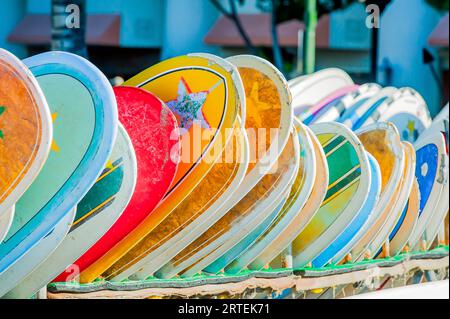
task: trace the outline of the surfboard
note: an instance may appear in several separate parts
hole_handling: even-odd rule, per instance
[[[343,107],[339,106],[339,113],[335,115],[335,121],[343,123],[348,119],[353,116],[353,113],[366,102],[375,95],[381,90],[381,86],[375,83],[367,83],[359,86],[357,91],[347,95],[342,100],[342,106]]]
[[[344,87],[355,84],[354,83],[350,76],[343,70],[335,68],[331,68],[327,69],[321,70],[310,75],[297,78],[290,80],[288,84],[293,97],[292,106],[294,110],[294,114],[298,116],[311,107],[318,104],[323,98]]]
[[[405,248],[409,250],[407,246],[408,240],[413,231],[418,219],[420,200],[419,187],[417,181],[415,180],[406,206],[403,211],[401,216],[397,224],[392,232],[389,237],[390,242],[389,247],[390,254],[393,256],[397,255],[402,252]]]
[[[425,132],[420,135],[419,139],[425,138],[426,136],[435,134],[435,132],[441,132],[445,138],[446,142],[445,170],[444,171],[444,189],[438,201],[433,218],[430,221],[425,230],[425,236],[427,239],[427,249],[429,249],[434,238],[438,237],[438,244],[441,245],[446,243],[445,235],[447,226],[446,225],[445,216],[448,215],[449,205],[448,189],[449,185],[448,177],[449,171],[449,159],[448,155],[449,143],[449,120],[448,105],[437,115],[432,124]]]
[[[113,224],[123,212],[133,194],[137,176],[137,170],[136,157],[130,140],[123,126],[119,123],[118,135],[109,161],[95,184],[77,206],[75,218],[66,237],[54,252],[43,263],[27,276],[12,290],[7,293],[6,297],[15,299],[28,298],[46,285],[68,267],[68,271],[54,280],[58,281],[74,281],[79,273],[77,265],[71,264],[91,247]]]
[[[266,175],[251,192],[246,195],[242,200],[192,244],[182,251],[167,264],[155,273],[156,276],[162,278],[168,278],[178,274],[183,277],[190,277],[199,272],[216,260],[237,244],[257,227],[275,210],[292,186],[295,174],[298,169],[298,153],[296,153],[291,139],[290,138],[278,161],[275,165],[277,168],[276,172]],[[199,245],[194,244],[198,241]]]
[[[117,106],[111,86],[105,76],[92,64],[84,58],[66,52],[48,52],[28,58],[24,62],[34,75],[46,97],[53,118],[53,133],[52,150],[37,178],[16,204],[16,212],[14,220],[6,239],[0,246],[0,274],[10,267],[54,228],[84,196],[96,181],[109,157],[117,133]]]
[[[401,181],[398,186],[399,190],[395,199],[395,203],[391,206],[389,214],[384,216],[382,225],[376,235],[372,238],[370,243],[367,248],[372,256],[380,256],[381,252],[383,257],[387,257],[391,256],[389,245],[390,235],[394,230],[398,222],[402,218],[402,214],[410,196],[413,186],[415,178],[415,174],[416,160],[414,148],[409,142],[402,142],[404,153],[405,162],[403,175]],[[406,222],[410,220],[410,217],[403,221]],[[377,223],[373,227],[378,228]],[[379,251],[383,246],[383,252]]]
[[[362,207],[368,196],[370,184],[370,164],[365,150],[355,134],[343,125],[338,123],[321,123],[310,126],[319,140],[327,157],[329,176],[329,182],[327,194],[320,208],[311,221],[292,243],[293,268],[303,267],[313,260],[331,243],[335,240],[355,217]]]
[[[15,206],[13,206],[1,216],[0,217],[0,244],[6,236],[12,224],[13,218],[14,218]]]
[[[371,258],[372,256],[367,254],[367,247],[383,225],[387,215],[391,214],[391,209],[396,201],[403,177],[405,165],[405,159],[403,147],[397,129],[393,123],[377,123],[361,129],[356,132],[358,137],[363,144],[365,149],[375,158],[380,166],[382,181],[381,195],[369,219],[370,228],[366,230],[364,235],[352,248],[351,255],[348,256],[350,260],[358,260],[365,257]]]
[[[439,131],[434,134],[431,134],[418,141],[415,144],[417,162],[415,174],[419,185],[420,195],[421,193],[419,216],[416,226],[409,240],[409,244],[412,249],[426,249],[428,241],[432,241],[432,239],[424,238],[423,236],[427,226],[433,217],[438,200],[444,188],[445,180],[445,173],[446,149],[445,138]]]
[[[360,105],[354,108],[352,108],[351,112],[347,113],[348,115],[345,119],[340,121],[341,123],[354,130],[358,130],[363,126],[366,121],[378,107],[390,99],[390,97],[398,90],[393,87],[385,87],[373,96]]]
[[[291,220],[288,225],[280,235],[268,243],[264,249],[248,266],[249,269],[255,270],[259,270],[270,265],[273,260],[277,258],[285,249],[289,248],[291,243],[304,228],[309,223],[320,207],[325,197],[328,186],[328,169],[325,155],[321,146],[317,138],[307,126],[304,127],[313,145],[315,160],[316,174],[312,191],[305,204],[296,217]]]
[[[94,279],[106,269],[109,264],[101,264],[97,261],[102,258],[119,242],[146,218],[156,207],[169,189],[176,172],[178,160],[178,126],[174,116],[164,103],[152,94],[142,89],[131,87],[115,87],[114,91],[119,111],[119,118],[129,136],[136,155],[137,165],[137,178],[135,190],[125,210],[109,230],[87,251],[73,263],[80,272],[79,280],[86,283],[86,276],[94,276]],[[62,281],[63,276],[72,276],[70,272],[57,278]]]
[[[327,118],[327,114],[331,109],[335,108],[346,95],[356,91],[359,86],[357,85],[350,85],[342,88],[332,93],[319,102],[317,105],[315,105],[308,110],[301,114],[299,117],[302,122],[307,125],[320,122],[328,122]]]
[[[274,66],[265,60],[254,56],[243,55],[230,58],[226,60],[237,67],[244,86],[247,101],[246,106],[246,121],[245,125],[250,147],[250,164],[246,176],[232,197],[231,205],[227,204],[223,208],[227,213],[207,232],[184,250],[189,251],[193,247],[203,246],[205,241],[213,233],[222,231],[222,227],[216,226],[222,222],[230,225],[229,221],[238,218],[229,211],[236,210],[239,205],[246,205],[251,202],[256,202],[258,198],[262,198],[268,189],[262,189],[263,185],[257,185],[272,170],[279,156],[287,142],[293,118],[292,110],[290,107],[291,97],[284,77]],[[208,249],[215,245],[220,245],[217,241],[211,244]],[[258,136],[259,132],[263,132],[261,136]],[[241,203],[234,206],[235,202]],[[248,207],[241,211],[247,211]]]
[[[402,139],[411,143],[415,142],[421,133],[431,125],[431,118],[426,103],[420,94],[411,88],[401,88],[392,94],[391,98],[383,103],[372,112],[362,125],[363,126],[377,122],[391,122],[396,125]]]
[[[297,175],[290,193],[285,204],[275,218],[271,223],[252,245],[247,245],[246,250],[242,249],[243,253],[239,256],[236,254],[235,258],[230,258],[228,263],[219,266],[217,271],[223,269],[228,273],[237,273],[246,267],[273,241],[284,234],[285,230],[297,217],[305,206],[307,200],[310,196],[313,189],[316,176],[316,158],[312,141],[305,126],[295,119],[295,124],[296,132],[299,143],[300,163]],[[211,265],[204,271],[208,271]]]
[[[0,48],[0,219],[5,215],[10,216],[13,205],[23,194],[38,174],[48,156],[52,138],[52,125],[49,108],[43,93],[34,76],[22,62],[9,52]]]
[[[59,245],[67,234],[70,228],[75,215],[75,209],[71,209],[55,227],[55,228],[26,253],[20,261],[16,263],[1,274],[0,275],[0,297],[5,298],[5,294],[12,289],[25,277],[43,262],[47,259],[47,258]]]
[[[165,196],[156,209],[141,222],[138,226],[119,242],[94,264],[81,275],[82,282],[90,282],[106,271],[104,275],[108,275],[108,269],[121,259],[126,263],[132,261],[127,256],[128,252],[142,243],[143,239],[163,221],[195,188],[211,169],[217,157],[222,152],[214,152],[218,147],[220,151],[232,135],[239,110],[239,98],[234,79],[237,75],[234,69],[217,57],[205,57],[193,55],[175,57],[161,62],[145,70],[124,83],[124,85],[140,88],[154,94],[164,101],[176,117],[180,127],[180,160],[175,177]]]
[[[374,157],[369,153],[367,154],[370,165],[370,186],[368,196],[364,204],[359,212],[347,227],[321,254],[312,261],[313,267],[319,268],[326,265],[333,260],[340,260],[348,254],[356,241],[363,236],[369,224],[367,223],[379,198],[381,191],[381,173],[378,163]]]
[[[109,270],[105,279],[119,281],[131,277],[137,280],[145,279],[151,275],[204,232],[208,227],[222,217],[227,212],[222,209],[223,205],[229,201],[244,177],[248,167],[249,159],[249,152],[248,141],[244,129],[241,127],[236,129],[236,137],[228,143],[222,155],[205,177],[187,198],[159,225],[147,236],[144,249],[140,249],[136,255],[143,259],[136,259],[134,264],[128,264],[124,267],[117,263]],[[234,160],[229,162],[226,159],[229,154],[234,155]]]

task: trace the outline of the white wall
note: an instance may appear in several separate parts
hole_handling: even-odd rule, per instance
[[[427,40],[430,34],[440,19],[440,15],[422,0],[395,0],[386,9],[381,19],[380,38],[380,56],[379,63],[381,64],[384,58],[388,58],[393,68],[392,84],[399,87],[408,86],[412,87],[423,95],[429,106],[431,113],[435,114],[439,106],[439,92],[438,87],[431,74],[429,67],[424,65],[422,61],[422,48],[427,47]]]

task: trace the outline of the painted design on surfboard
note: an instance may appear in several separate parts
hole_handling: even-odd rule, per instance
[[[51,119],[46,100],[36,80],[23,63],[10,53],[0,48],[0,216],[7,212],[23,194],[38,174],[48,155],[52,133]]]
[[[45,94],[52,113],[57,113],[58,117],[54,124],[54,136],[60,150],[51,152],[39,175],[21,198],[16,204],[16,217],[6,240],[0,247],[0,272],[6,270],[49,232],[76,204],[88,191],[100,174],[111,151],[117,128],[117,109],[111,86],[105,76],[87,60],[72,54],[60,52],[51,52],[42,54],[29,58],[24,61],[36,77]]]
[[[433,188],[434,183],[436,178],[438,167],[438,149],[436,145],[432,144],[429,144],[417,150],[416,155],[417,164],[416,169],[416,177],[419,184],[419,188],[421,196],[419,214],[419,218],[422,214],[424,209]]]
[[[192,126],[194,122],[199,122],[199,125],[203,128],[210,129],[211,127],[202,109],[208,96],[216,87],[220,85],[220,81],[216,83],[213,87],[206,91],[192,92],[188,84],[185,79],[181,77],[178,89],[178,94],[177,98],[166,103],[173,113],[180,117],[180,127],[189,130]]]
[[[329,185],[325,199],[313,219],[308,225],[292,243],[294,267],[302,267],[311,261],[337,237],[338,233],[334,234],[332,232],[336,232],[336,228],[341,229],[339,233],[343,230],[361,208],[367,197],[367,193],[369,186],[369,164],[366,154],[360,144],[351,144],[357,141],[350,131],[340,124],[325,124],[316,124],[312,129],[321,131],[315,132],[323,148],[326,155],[329,169]],[[351,143],[349,139],[338,133],[327,133],[327,131],[335,131],[340,127],[355,140]],[[340,224],[343,224],[342,219],[349,220],[343,225],[338,225],[337,220],[341,220]],[[324,242],[327,237],[332,240],[327,243]],[[323,133],[321,127],[326,127]],[[365,175],[361,180],[362,174]],[[328,126],[336,126],[332,128]],[[358,153],[362,151],[362,155]]]
[[[112,163],[109,162],[94,185],[80,202],[77,206],[77,212],[73,223],[69,233],[73,231],[103,211],[113,203],[117,194],[121,187],[124,174],[123,169],[123,158],[121,157]]]

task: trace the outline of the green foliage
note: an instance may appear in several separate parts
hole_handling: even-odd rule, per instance
[[[3,114],[6,109],[6,107],[2,106],[0,106],[0,116]],[[4,135],[1,129],[0,132],[0,139],[3,139],[4,137]]]
[[[431,6],[439,11],[443,11],[443,12],[447,11],[448,13],[449,9],[449,0],[426,0],[427,3]]]

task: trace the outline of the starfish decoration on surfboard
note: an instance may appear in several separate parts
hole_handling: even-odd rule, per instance
[[[195,121],[197,123],[203,128],[210,129],[211,127],[202,110],[208,96],[220,83],[220,81],[207,91],[193,92],[191,90],[185,79],[181,77],[178,87],[178,94],[177,98],[166,103],[170,110],[180,117],[180,127],[189,130]]]
[[[5,106],[1,106],[0,104],[0,116],[5,112],[6,108]],[[4,139],[4,134],[2,130],[0,128],[0,139]]]

